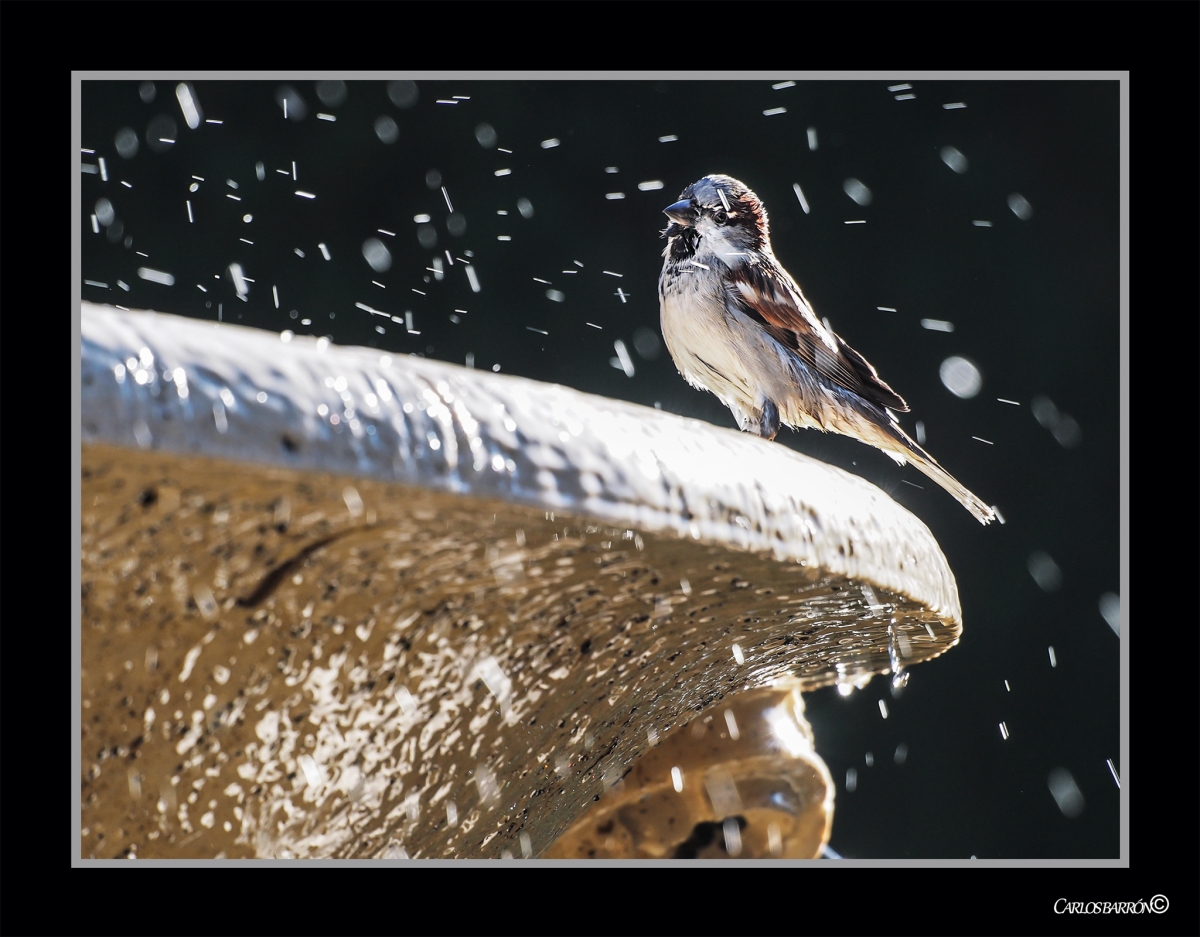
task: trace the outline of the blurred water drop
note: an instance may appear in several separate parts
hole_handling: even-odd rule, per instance
[[[486,149],[492,149],[496,147],[498,139],[495,129],[489,124],[485,122],[478,125],[475,129],[475,137],[480,146]]]
[[[94,209],[97,218],[101,225],[107,227],[113,223],[116,218],[116,214],[111,202],[106,198],[101,198],[96,203]]]
[[[941,148],[940,155],[943,162],[956,173],[962,174],[968,171],[968,161],[964,154],[955,148],[950,146]]]
[[[894,624],[888,624],[888,649],[890,668],[892,675],[891,686],[893,698],[898,698],[908,683],[909,675],[904,669],[901,650]],[[878,604],[878,600],[874,597],[874,593],[870,590],[869,594],[872,599],[872,604]]]
[[[1069,819],[1074,819],[1082,813],[1085,803],[1083,795],[1070,772],[1064,768],[1056,768],[1050,772],[1047,781],[1049,789],[1063,815]]]
[[[449,216],[446,222],[446,226],[448,231],[452,236],[459,237],[466,233],[466,218],[460,213],[454,213]]]
[[[647,328],[640,328],[635,331],[633,338],[633,343],[639,355],[647,360],[654,360],[660,355],[661,344],[657,333]]]
[[[1031,403],[1031,410],[1038,423],[1045,428],[1052,429],[1059,419],[1059,413],[1057,408],[1050,399],[1044,396],[1037,396]]]
[[[1042,590],[1048,592],[1058,591],[1062,584],[1062,571],[1050,555],[1044,551],[1039,550],[1031,554],[1027,561],[1028,572]]]
[[[192,87],[189,83],[184,82],[177,85],[176,90],[176,96],[186,123],[190,129],[197,129],[201,124],[203,117],[202,109]]]
[[[408,109],[415,105],[419,96],[417,85],[412,80],[395,80],[389,82],[387,86],[387,95],[394,105],[401,109]]]
[[[205,584],[197,584],[193,590],[193,595],[197,607],[203,617],[209,620],[215,620],[219,613],[219,607],[210,589]],[[184,674],[190,674],[191,669],[185,661]],[[185,680],[186,676],[181,675],[180,679]],[[195,659],[189,654],[193,664]]]
[[[894,763],[899,766],[902,766],[906,761],[908,753],[908,748],[907,744],[902,742],[897,745],[894,754]]]
[[[411,719],[416,717],[419,711],[419,706],[416,699],[405,685],[401,684],[396,687],[395,696],[405,716]]]
[[[957,397],[965,399],[972,398],[978,394],[982,386],[982,376],[977,366],[968,359],[958,356],[951,356],[943,361],[939,370],[939,375],[944,385],[949,390]]]
[[[848,793],[852,793],[856,790],[857,784],[857,768],[849,767],[846,772],[845,788]]]
[[[1038,395],[1031,403],[1031,409],[1035,418],[1039,424],[1050,431],[1059,444],[1068,449],[1076,448],[1082,441],[1082,430],[1073,417],[1060,411],[1048,397]]]
[[[311,755],[305,754],[297,758],[298,763],[302,770],[308,785],[315,788],[321,786],[324,782],[323,774],[320,767]]]
[[[804,214],[808,215],[810,210],[809,207],[809,200],[804,197],[804,190],[800,186],[799,182],[792,182],[792,190],[796,195],[797,200],[800,204],[800,208],[804,209]]]
[[[362,252],[364,257],[373,270],[380,273],[388,271],[392,264],[392,257],[386,246],[378,238],[369,238],[362,244]]]
[[[419,224],[417,231],[418,240],[422,248],[431,249],[435,247],[437,243],[437,235],[435,230],[431,224]]]
[[[276,103],[282,108],[286,119],[294,121],[303,121],[307,115],[307,104],[297,91],[289,85],[280,85],[275,92]]]
[[[378,117],[374,123],[374,129],[377,136],[384,144],[391,144],[396,142],[399,137],[399,129],[394,119],[385,115]]]
[[[546,297],[552,301],[562,303],[565,299],[565,294],[560,291],[553,289],[546,290]]]
[[[1032,216],[1033,212],[1032,206],[1023,196],[1018,193],[1013,193],[1008,196],[1007,203],[1009,207],[1018,218],[1023,221],[1029,220]]]
[[[1078,423],[1068,414],[1063,413],[1052,431],[1057,442],[1065,448],[1070,449],[1076,448],[1081,443],[1082,433]]]
[[[870,205],[873,199],[873,195],[869,188],[856,178],[849,178],[844,181],[843,187],[846,194],[855,202],[861,206],[865,206]]]
[[[120,156],[125,159],[131,159],[137,154],[139,147],[139,143],[137,135],[135,131],[128,127],[123,127],[117,133],[114,139],[114,144],[117,151]]]
[[[495,698],[502,711],[507,709],[512,697],[512,680],[504,672],[494,657],[486,656],[476,663],[475,674],[483,680],[489,691]]]
[[[345,81],[335,80],[316,81],[316,93],[319,100],[328,107],[337,107],[346,101],[347,94],[347,87]]]
[[[1100,595],[1099,604],[1099,610],[1108,624],[1116,634],[1120,637],[1120,597],[1110,591]]]
[[[635,374],[635,369],[631,358],[623,341],[619,340],[614,340],[614,348],[617,353],[614,366],[624,371],[627,377],[632,378]],[[735,644],[733,649],[735,660],[741,653],[741,649]],[[744,661],[738,660],[739,665]]]
[[[499,796],[499,789],[494,772],[486,764],[480,764],[475,773],[475,779],[481,803],[486,806],[494,805]]]
[[[249,289],[241,265],[236,263],[231,263],[228,268],[231,280],[239,297],[247,296]]]
[[[145,137],[147,144],[153,152],[162,153],[170,149],[176,140],[177,124],[169,115],[161,114],[149,121]]]
[[[111,243],[117,243],[121,241],[125,231],[123,220],[115,218],[108,227],[106,233],[107,240]]]
[[[139,86],[139,96],[144,103],[150,103],[154,101],[156,94],[156,88],[154,83],[150,81],[143,81]]]
[[[731,817],[724,820],[722,826],[726,852],[732,857],[736,857],[740,855],[742,850],[742,843],[740,833],[740,826],[737,818]]]
[[[435,168],[427,171],[425,175],[425,183],[428,189],[433,190],[439,189],[442,184],[442,176],[439,170]]]
[[[705,788],[714,811],[720,816],[730,817],[738,813],[743,809],[740,795],[737,788],[735,779],[729,770],[724,767],[718,766],[711,769],[705,777]]]
[[[520,198],[517,203],[518,210],[522,217],[526,219],[532,218],[534,214],[534,210],[532,204],[528,198]]]
[[[138,419],[133,426],[133,430],[136,442],[140,448],[144,449],[149,448],[153,441],[153,436],[144,419]]]

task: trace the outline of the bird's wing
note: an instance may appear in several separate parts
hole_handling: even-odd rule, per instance
[[[728,270],[726,277],[727,297],[736,309],[759,323],[772,337],[791,350],[807,365],[827,380],[853,392],[882,407],[905,413],[909,408],[903,399],[884,382],[865,358],[819,321],[799,290],[759,264],[743,264]]]

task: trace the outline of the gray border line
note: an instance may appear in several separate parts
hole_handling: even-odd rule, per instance
[[[81,81],[73,72],[71,110],[72,166],[71,235],[71,269],[72,311],[70,324],[72,345],[71,392],[71,490],[72,524],[70,535],[72,554],[70,562],[71,588],[71,625],[72,701],[71,724],[73,733],[70,746],[72,767],[70,800],[74,823],[69,833],[73,840],[70,849],[73,867],[82,863],[82,808],[80,785],[82,759],[81,640],[82,615],[81,604],[82,538],[81,525],[81,377],[79,365],[81,360],[82,252],[82,231],[79,224],[79,211],[82,195],[82,180],[78,165],[81,146]]]
[[[1120,854],[1122,867],[1129,867],[1130,860],[1129,739],[1129,643],[1128,638],[1130,583],[1129,573],[1130,537],[1129,527],[1130,381],[1129,204],[1129,143],[1130,139],[1129,74],[1124,72],[1120,84],[1120,273],[1119,296],[1120,364],[1119,405],[1120,409],[1119,440],[1120,477],[1119,486],[1119,535],[1120,640],[1119,661],[1120,683]]]
[[[737,860],[705,862],[705,867],[718,866],[900,868],[1130,868],[1129,735],[1129,421],[1130,417],[1129,344],[1129,71],[942,71],[919,69],[881,71],[746,72],[628,71],[382,71],[201,71],[125,70],[72,72],[72,167],[76,167],[82,142],[81,83],[86,80],[308,80],[329,78],[443,80],[645,80],[650,79],[738,81],[819,80],[993,80],[1116,80],[1120,82],[1120,391],[1120,493],[1119,524],[1121,620],[1120,630],[1120,859],[1025,859],[997,860],[923,859],[853,859],[821,863],[780,860]],[[70,780],[74,822],[70,851],[73,866],[128,866],[127,860],[82,860],[82,807],[78,787],[81,768],[81,606],[78,600],[81,583],[81,375],[76,367],[71,375],[72,451],[72,629],[72,774]],[[72,361],[81,360],[82,232],[77,220],[82,193],[82,176],[72,169]],[[311,860],[305,866],[349,867],[354,866],[496,865],[495,860]],[[646,867],[645,860],[524,860],[516,866]],[[138,865],[177,867],[206,866],[217,860],[141,860]],[[237,860],[254,865],[277,865],[291,860]],[[694,862],[663,860],[654,865],[696,867]]]

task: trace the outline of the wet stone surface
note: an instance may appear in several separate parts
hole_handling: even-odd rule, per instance
[[[536,857],[579,820],[657,739],[712,714],[719,701],[788,676],[802,690],[864,678],[939,655],[955,643],[962,629],[901,596],[803,566],[685,539],[642,533],[524,507],[356,479],[90,444],[82,452],[82,855],[86,857]]]

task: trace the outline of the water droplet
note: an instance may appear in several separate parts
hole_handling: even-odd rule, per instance
[[[978,394],[982,386],[982,378],[979,368],[972,362],[965,358],[958,356],[951,356],[943,361],[939,370],[939,375],[943,383],[955,396],[965,399],[972,398]]]

